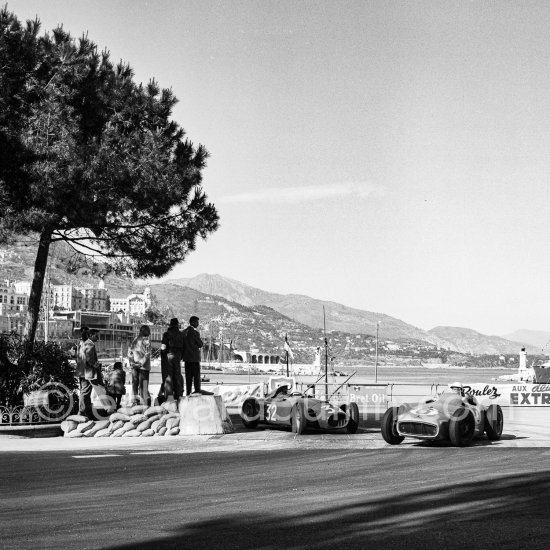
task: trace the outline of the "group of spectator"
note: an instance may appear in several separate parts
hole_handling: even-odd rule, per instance
[[[189,324],[184,330],[180,330],[180,324],[177,318],[172,319],[162,338],[161,351],[161,371],[162,381],[158,397],[159,404],[166,400],[173,399],[177,402],[184,394],[184,384],[181,368],[181,361],[185,366],[185,395],[191,395],[193,387],[195,393],[208,393],[201,390],[200,368],[201,350],[203,343],[198,330],[199,319],[196,315],[189,318]],[[80,382],[79,413],[91,419],[93,415],[91,398],[94,384],[106,382],[108,392],[114,399],[118,408],[125,390],[125,375],[122,363],[116,362],[107,381],[101,380],[101,370],[95,346],[98,336],[97,330],[82,327],[76,360],[78,377]],[[151,356],[150,327],[142,324],[138,335],[132,342],[128,350],[128,355],[132,376],[132,402],[150,405],[149,388],[149,377],[151,369]]]

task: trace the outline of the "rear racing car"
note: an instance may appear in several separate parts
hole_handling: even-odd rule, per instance
[[[448,390],[439,395],[436,399],[429,400],[423,403],[406,403],[396,407],[390,407],[383,416],[381,428],[382,436],[387,443],[394,445],[401,443],[406,437],[410,437],[425,441],[448,440],[455,446],[468,446],[472,441],[474,437],[481,437],[485,432],[489,440],[495,441],[500,439],[503,431],[503,415],[501,407],[497,404],[485,405],[479,404],[473,396],[464,393],[462,385],[458,382],[450,385]]]
[[[334,404],[308,395],[298,391],[290,391],[288,385],[282,385],[263,398],[259,397],[249,397],[243,403],[241,409],[241,416],[244,426],[251,429],[255,428],[260,424],[288,427],[295,433],[302,434],[308,427],[329,430],[343,429],[351,434],[356,433],[359,422],[359,411],[357,403],[353,402],[338,404]]]

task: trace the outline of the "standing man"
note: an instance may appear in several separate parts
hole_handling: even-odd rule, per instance
[[[198,330],[199,320],[198,316],[192,316],[189,321],[189,326],[183,331],[183,335],[185,346],[183,357],[185,364],[186,395],[190,395],[193,382],[195,393],[201,393],[200,368],[201,350],[203,343]]]
[[[132,370],[132,384],[133,402],[145,405],[150,406],[148,386],[151,367],[150,360],[151,353],[150,338],[150,327],[146,325],[142,325],[138,335],[132,342],[128,350],[128,356]]]
[[[79,378],[80,385],[79,400],[79,414],[86,416],[90,421],[93,417],[93,413],[91,401],[92,385],[92,380],[97,380],[99,370],[99,366],[95,344],[97,340],[97,331],[91,330],[85,325],[81,329],[81,338],[78,346],[76,359],[77,367],[77,374]]]
[[[184,340],[182,332],[179,329],[180,325],[177,318],[172,318],[168,328],[162,337],[161,352],[161,362],[162,378],[161,391],[166,398],[172,395],[177,402],[183,395],[183,380],[181,372],[181,364],[182,354],[184,350]]]

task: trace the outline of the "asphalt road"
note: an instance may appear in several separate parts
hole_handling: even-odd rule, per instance
[[[344,549],[349,548],[546,548],[550,542],[550,448],[508,448],[486,445],[463,448],[411,445],[373,449],[280,448],[267,451],[192,452],[170,447],[148,451],[132,448],[0,453],[0,548],[115,548],[119,549],[170,548]]]

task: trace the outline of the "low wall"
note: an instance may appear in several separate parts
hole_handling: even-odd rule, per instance
[[[349,384],[349,399],[358,403],[361,414],[365,414],[380,411],[384,412],[390,405],[398,405],[402,403],[419,401],[436,396],[449,387],[445,384]],[[550,384],[502,383],[489,384],[483,383],[464,383],[465,390],[474,395],[479,402],[486,405],[496,403],[503,407],[550,407]],[[225,406],[233,411],[238,410],[247,396],[263,396],[263,384],[259,383],[241,385],[235,384],[204,384],[206,389],[222,396]],[[159,385],[152,385],[149,390],[154,399],[158,393]],[[127,387],[127,396],[131,394],[131,387]]]

